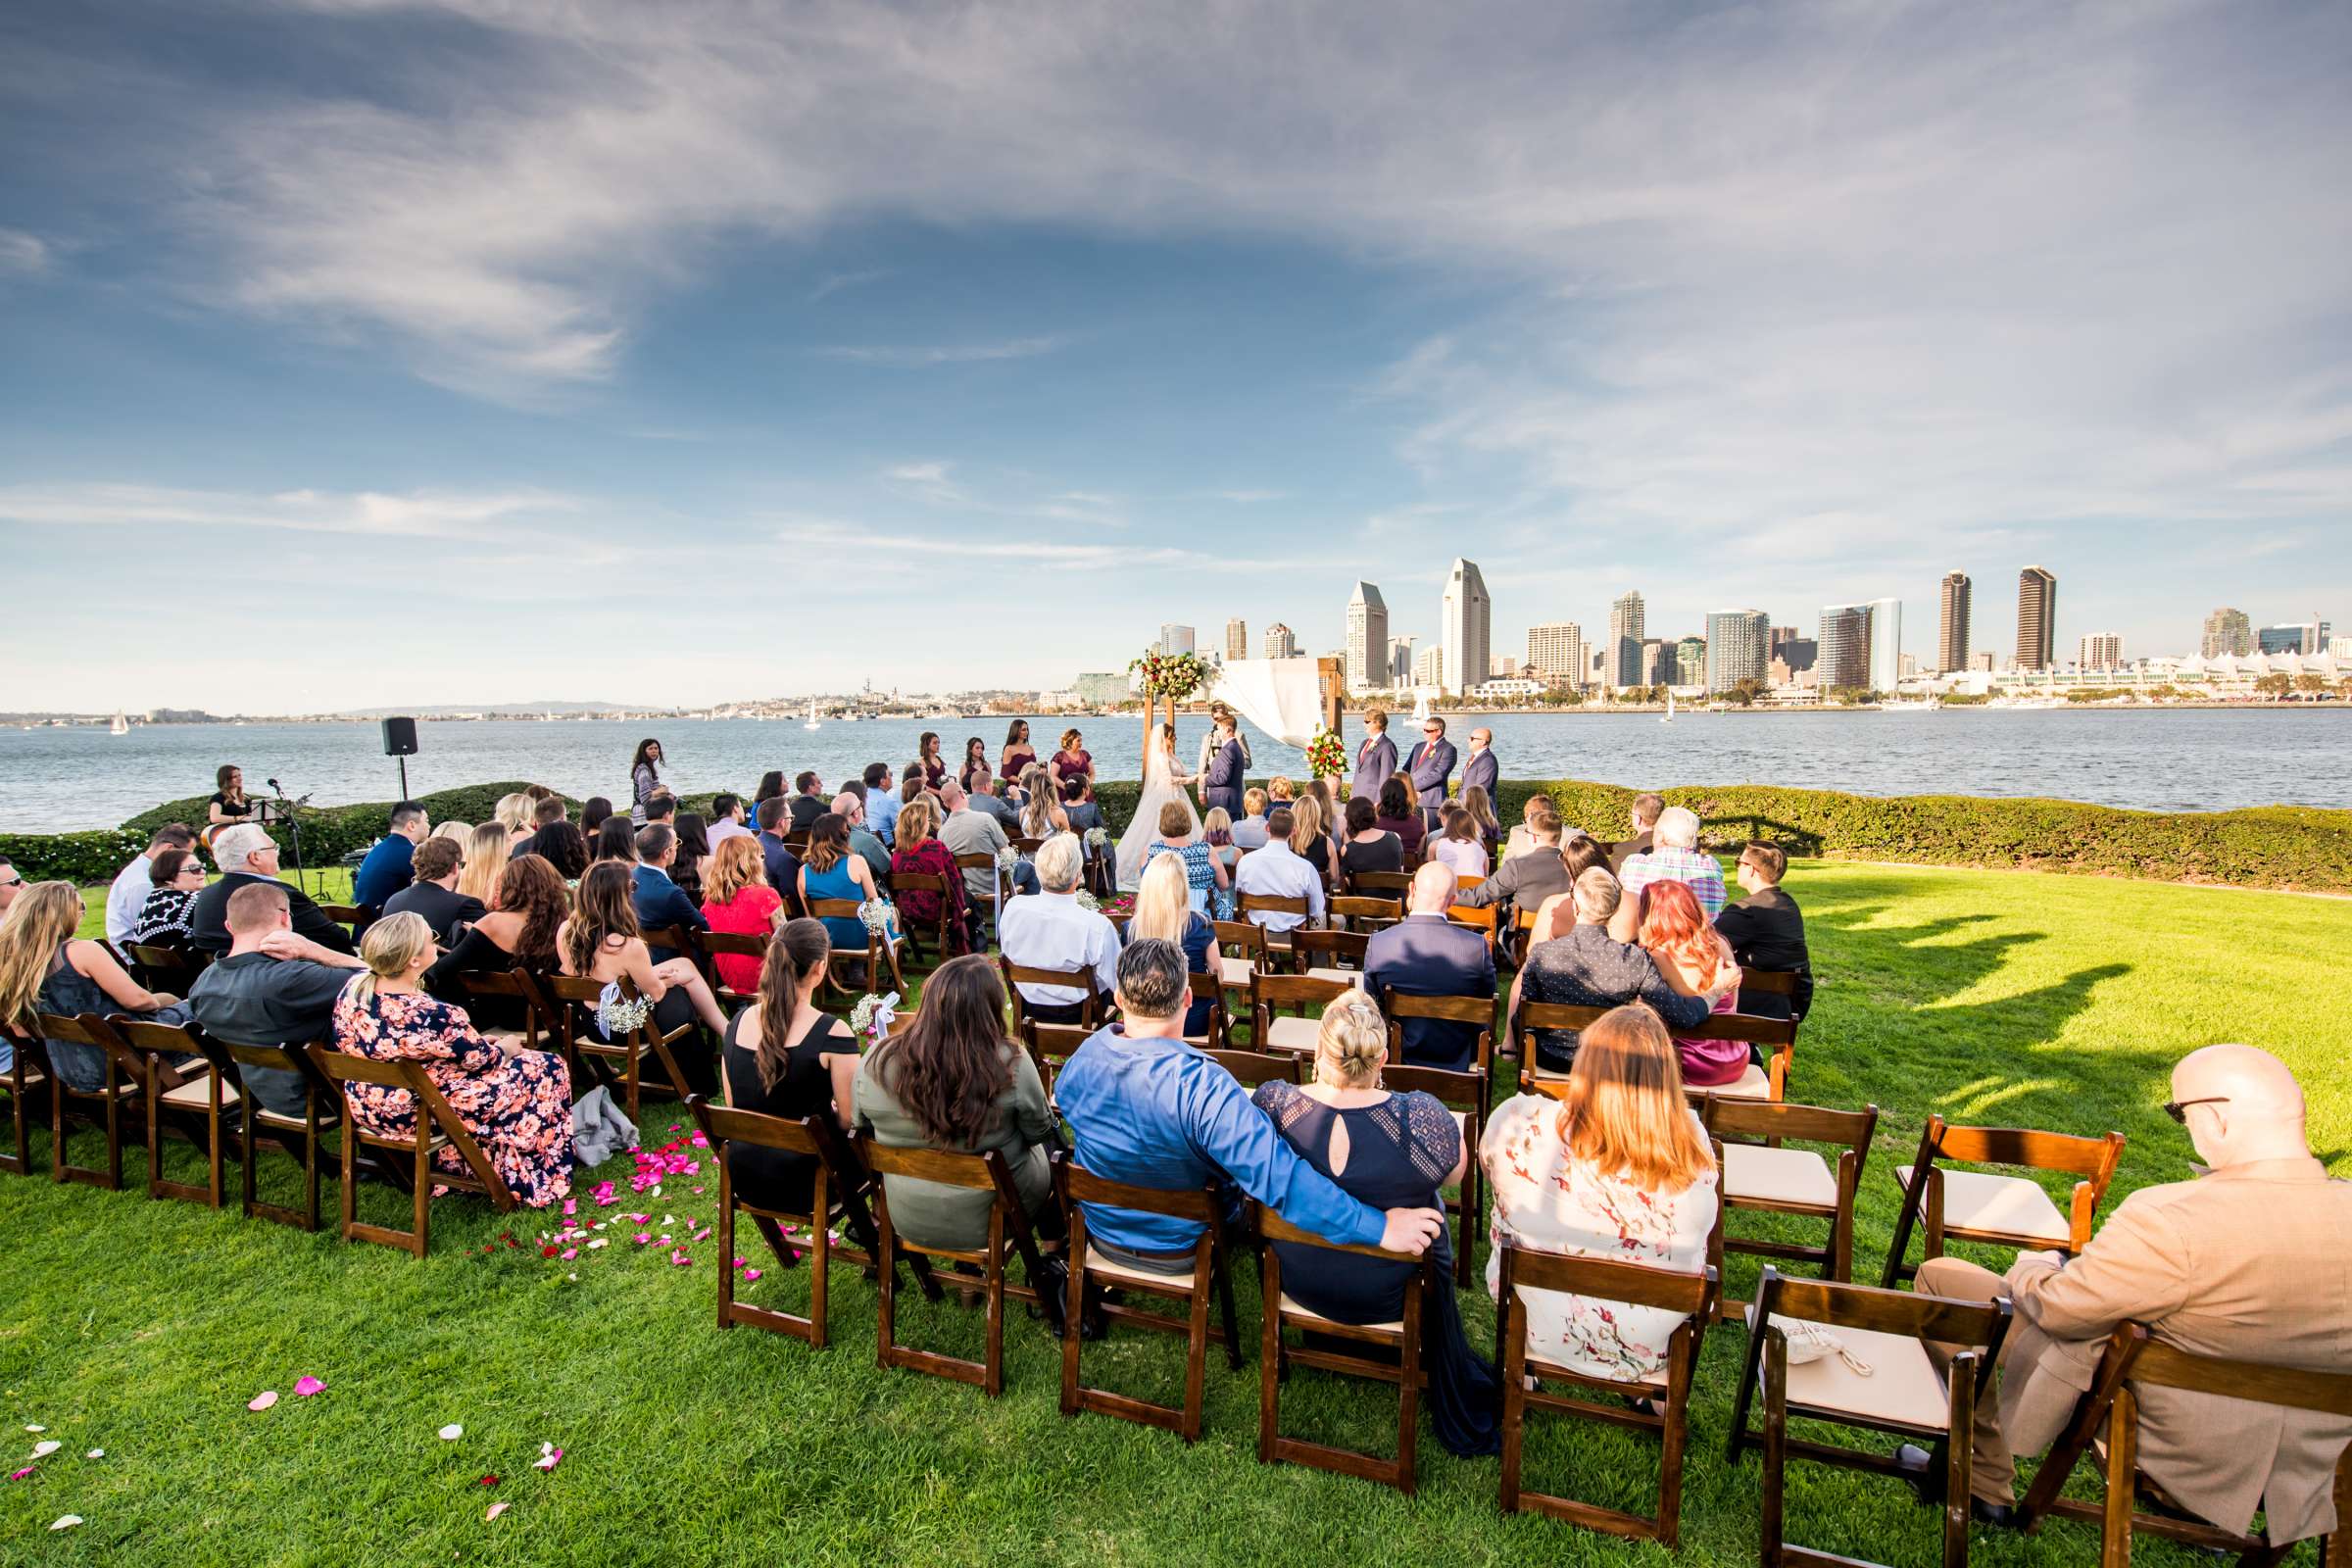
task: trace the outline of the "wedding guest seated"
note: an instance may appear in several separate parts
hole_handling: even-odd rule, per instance
[[[1396,833],[1377,826],[1377,808],[1372,800],[1360,796],[1348,800],[1346,808],[1346,834],[1341,853],[1342,870],[1349,876],[1370,872],[1398,872],[1402,870],[1403,847]]]
[[[568,826],[566,807],[562,799],[551,794],[534,802],[532,815],[533,831],[526,837],[512,844],[509,858],[525,854],[536,854],[552,859],[547,848],[550,830],[560,824]]]
[[[333,1044],[344,1054],[379,1061],[412,1061],[419,1064],[518,1201],[529,1207],[546,1208],[571,1192],[572,1156],[569,1076],[561,1055],[491,1041],[476,1032],[466,1009],[425,994],[419,980],[435,956],[433,936],[422,916],[406,911],[388,914],[370,925],[361,945],[367,970],[341,993],[333,1010]],[[413,1138],[419,1108],[407,1089],[352,1082],[345,1091],[356,1125],[383,1137]],[[464,1156],[447,1146],[433,1155],[437,1167],[457,1174],[466,1170]]]
[[[215,836],[212,847],[221,877],[198,893],[191,921],[193,947],[213,955],[230,951],[233,940],[225,919],[227,904],[241,888],[266,883],[284,888],[295,933],[328,950],[349,956],[352,951],[352,936],[340,925],[328,918],[303,891],[276,881],[280,867],[278,847],[262,825],[247,823],[225,828]]]
[[[1742,989],[1738,1009],[1752,1016],[1802,1019],[1809,1010],[1814,986],[1801,909],[1781,885],[1787,866],[1787,854],[1776,846],[1758,843],[1745,847],[1735,869],[1738,883],[1747,897],[1726,906],[1715,918],[1715,929],[1729,943],[1736,959],[1743,967],[1796,974],[1794,998]]]
[[[604,822],[613,814],[612,806],[609,798],[597,796],[588,798],[583,804],[579,827],[583,838],[593,845],[597,842],[597,835]]]
[[[847,819],[838,812],[819,817],[812,827],[801,869],[798,892],[803,909],[810,908],[812,901],[843,901],[862,906],[879,897],[876,876],[868,861],[852,850],[852,835]],[[864,953],[869,947],[867,925],[858,916],[828,916],[822,921],[832,948],[840,951]]]
[[[1512,990],[1506,1018],[1513,1020],[1509,1037],[1517,1039],[1516,1015],[1521,1002],[1595,1007],[1643,1001],[1672,1028],[1695,1028],[1709,1015],[1714,998],[1682,996],[1661,974],[1648,953],[1613,938],[1609,925],[1623,896],[1617,880],[1595,865],[1578,876],[1573,891],[1574,925],[1562,936],[1533,943]],[[1577,1030],[1537,1030],[1538,1060],[1545,1069],[1567,1070],[1579,1047]]]
[[[898,823],[899,846],[892,858],[894,900],[908,930],[934,930],[945,911],[951,953],[966,952],[972,944],[964,881],[957,869],[955,857],[933,830],[940,811],[927,794],[905,806]],[[940,878],[946,886],[945,894],[919,888],[904,888],[899,879],[905,872]],[[952,779],[945,787],[955,789]]]
[[[791,799],[789,811],[790,825],[788,831],[805,832],[829,808],[819,775],[811,770],[804,770],[795,777],[795,793]]]
[[[757,840],[769,885],[779,890],[797,889],[800,860],[782,837],[789,829],[790,801],[779,796],[761,802],[756,813],[759,829]]]
[[[1083,835],[1089,831],[1105,828],[1105,822],[1095,795],[1094,780],[1090,774],[1073,777],[1066,781],[1062,802],[1062,809],[1070,831]]]
[[[12,906],[25,884],[22,874],[16,871],[13,860],[4,856],[0,856],[0,916],[4,916]]]
[[[1159,811],[1156,836],[1145,847],[1145,866],[1160,856],[1174,856],[1183,865],[1189,892],[1189,906],[1197,911],[1209,908],[1212,893],[1229,886],[1225,865],[1196,831],[1193,812],[1182,799],[1169,799],[1162,804]]]
[[[1634,836],[1615,845],[1610,856],[1610,868],[1613,874],[1621,873],[1626,862],[1636,855],[1648,853],[1653,847],[1655,826],[1666,808],[1662,796],[1645,792],[1635,797],[1631,805],[1629,819]]]
[[[872,762],[864,770],[862,781],[864,812],[863,821],[886,849],[892,845],[899,806],[888,763]]]
[[[653,1009],[652,1021],[662,1034],[697,1020],[714,1032],[723,1031],[727,1022],[708,985],[690,958],[682,956],[656,962],[644,940],[633,906],[634,867],[624,862],[603,861],[591,866],[574,893],[571,910],[557,933],[560,972],[612,986],[625,975]],[[600,1009],[587,1019],[601,1041],[613,1038]]]
[[[577,827],[567,821],[560,821],[541,828],[530,842],[536,846],[533,853],[547,861],[565,882],[575,881],[590,863],[588,846]]]
[[[529,836],[533,830],[532,814],[535,807],[534,799],[522,790],[500,797],[494,808],[492,821],[508,835],[510,846]]]
[[[675,831],[663,824],[650,823],[636,835],[637,861],[632,870],[632,906],[640,931],[661,931],[674,926],[693,931],[709,930],[709,923],[695,900],[672,880],[668,872],[678,857]],[[676,951],[665,947],[651,950],[656,964],[677,956]]]
[[[1263,788],[1252,786],[1244,791],[1243,802],[1244,816],[1233,823],[1233,843],[1245,852],[1262,848],[1268,835],[1266,816],[1269,797]]]
[[[568,915],[571,894],[550,861],[541,856],[527,855],[511,859],[504,869],[492,909],[476,918],[451,949],[426,971],[422,983],[431,994],[452,999],[465,996],[463,977],[468,973],[503,972],[518,968],[534,975],[551,975],[561,969],[556,935]]]
[[[702,912],[710,931],[736,935],[755,935],[765,939],[785,922],[782,896],[767,882],[762,858],[755,838],[749,835],[737,835],[722,841],[712,858],[711,871],[705,881]],[[721,985],[740,995],[750,995],[759,985],[761,958],[750,955],[718,954],[711,960]]]
[[[788,799],[784,772],[779,769],[770,769],[763,773],[757,788],[749,809],[753,820],[757,820],[760,806],[771,799]]]
[[[1008,839],[1018,831],[1020,824],[1019,811],[997,793],[998,783],[987,775],[979,775],[969,792],[969,808],[987,815],[996,822]]]
[[[192,926],[196,898],[207,883],[207,872],[194,848],[166,849],[156,854],[148,871],[152,888],[127,938],[130,943],[179,950],[192,947]]]
[[[1532,814],[1526,826],[1531,835],[1527,846],[1511,853],[1480,886],[1462,892],[1454,902],[1464,906],[1480,908],[1507,905],[1512,913],[1519,909],[1540,909],[1545,900],[1569,890],[1572,882],[1560,852],[1560,823],[1556,814],[1548,811]]]
[[[972,955],[948,959],[926,982],[914,1023],[878,1044],[857,1066],[853,1093],[857,1122],[882,1147],[978,1153],[994,1150],[1004,1158],[1021,1204],[1042,1234],[1057,1238],[1063,1231],[1053,1190],[1049,1152],[1060,1148],[1059,1128],[1033,1058],[1005,1033],[1005,1000],[998,973],[986,956]],[[885,1175],[884,1192],[894,1231],[919,1246],[980,1251],[987,1247],[995,1199],[988,1190],[952,1187],[908,1177]]]
[[[1493,1002],[1497,978],[1493,954],[1479,930],[1450,922],[1446,916],[1454,901],[1454,876],[1434,860],[1414,872],[1404,919],[1370,936],[1364,961],[1364,989],[1375,1002],[1392,992],[1418,997],[1471,997]],[[1440,1019],[1408,1018],[1401,1021],[1404,1062],[1462,1072],[1475,1065],[1477,1025]]]
[[[1292,806],[1293,827],[1288,841],[1294,853],[1313,868],[1328,890],[1336,884],[1337,854],[1330,835],[1325,831],[1326,818],[1323,807],[1311,792],[1300,796]]]
[[[753,1004],[742,1009],[728,1028],[722,1054],[726,1102],[738,1109],[793,1121],[815,1115],[846,1130],[852,1125],[855,1079],[859,1057],[857,1039],[843,1019],[819,1011],[814,999],[825,977],[830,950],[821,922],[801,917],[787,922],[768,942]],[[805,1212],[810,1204],[818,1156],[738,1144],[728,1146],[729,1174],[737,1197],[745,1203],[791,1212]]]
[[[1458,877],[1485,878],[1489,869],[1488,853],[1480,837],[1477,822],[1459,804],[1449,804],[1439,813],[1442,829],[1439,837],[1428,845],[1427,853],[1430,862],[1444,864]]]
[[[1215,974],[1215,935],[1212,923],[1193,906],[1189,885],[1181,859],[1173,856],[1162,856],[1148,861],[1140,882],[1125,934],[1128,944],[1153,937],[1173,943],[1184,953],[1190,974]],[[1184,1032],[1187,1037],[1201,1037],[1211,1025],[1213,994],[1196,994],[1186,1014]]]
[[[445,839],[460,846],[461,852],[469,841],[475,825],[451,817],[434,824],[430,837]]]
[[[1511,829],[1505,842],[1503,856],[1505,860],[1523,854],[1535,841],[1536,824],[1543,818],[1549,817],[1555,825],[1550,840],[1555,846],[1561,837],[1558,825],[1557,808],[1550,797],[1542,794],[1530,795],[1524,807],[1522,822]]]
[[[1491,863],[1501,846],[1501,825],[1484,786],[1465,783],[1460,798],[1461,808],[1471,816]]]
[[[1698,848],[1700,824],[1696,814],[1686,808],[1674,807],[1660,813],[1654,831],[1655,848],[1626,859],[1620,878],[1626,898],[1613,932],[1621,940],[1632,941],[1641,891],[1656,882],[1670,880],[1688,884],[1710,921],[1727,900],[1720,864],[1713,856]]]
[[[1333,1241],[1421,1254],[1444,1229],[1444,1212],[1428,1205],[1401,1205],[1383,1212],[1351,1197],[1297,1154],[1229,1071],[1180,1039],[1189,996],[1187,961],[1175,945],[1157,938],[1131,944],[1116,961],[1116,998],[1122,1021],[1098,1030],[1069,1057],[1056,1079],[1055,1101],[1074,1137],[1074,1159],[1088,1171],[1116,1182],[1163,1191],[1199,1191],[1213,1182],[1227,1198],[1230,1215],[1238,1215],[1242,1193],[1262,1202],[1293,1224]],[[1088,1203],[1085,1214],[1090,1244],[1114,1263],[1166,1275],[1190,1272],[1200,1225],[1173,1217]]]
[[[1714,1014],[1736,1011],[1739,968],[1727,944],[1705,918],[1689,887],[1679,882],[1657,882],[1642,891],[1638,941],[1678,996],[1710,998]],[[1697,1087],[1714,1087],[1738,1081],[1749,1063],[1750,1048],[1743,1042],[1676,1037],[1684,1081]]]
[[[1566,935],[1576,922],[1573,887],[1586,870],[1596,868],[1606,869],[1608,855],[1606,846],[1578,831],[1564,840],[1558,856],[1567,884],[1562,891],[1544,897],[1538,907],[1538,917],[1528,939],[1530,946]]]
[[[674,819],[676,842],[674,861],[666,868],[671,879],[688,898],[699,905],[702,895],[702,881],[709,863],[711,852],[704,820],[697,812],[679,812]]]
[[[1311,1084],[1267,1081],[1255,1090],[1252,1102],[1272,1119],[1285,1143],[1341,1190],[1372,1207],[1442,1208],[1441,1188],[1460,1179],[1468,1161],[1461,1129],[1444,1102],[1424,1092],[1392,1093],[1382,1086],[1381,1069],[1388,1059],[1388,1023],[1371,998],[1353,990],[1330,1002],[1322,1015]],[[1498,1451],[1498,1386],[1494,1365],[1471,1349],[1453,1290],[1443,1288],[1423,1293],[1421,1365],[1428,1378],[1429,1414],[1442,1445],[1454,1455],[1471,1456]],[[1284,1292],[1307,1309],[1341,1324],[1376,1324],[1398,1320],[1414,1266],[1275,1242]],[[1450,1237],[1442,1230],[1430,1244],[1438,1279],[1447,1279],[1453,1263]]]
[[[1066,814],[1053,793],[1042,767],[1033,767],[1027,782],[1035,786],[1026,791],[1026,799],[1019,814],[1019,837],[1041,841],[1070,830]]]
[[[1275,808],[1269,816],[1267,845],[1244,855],[1235,874],[1236,895],[1306,900],[1307,913],[1262,909],[1249,911],[1248,918],[1288,942],[1288,933],[1304,925],[1321,923],[1327,907],[1324,877],[1290,847],[1296,824],[1288,808]]]
[[[1046,841],[1033,858],[1042,892],[1035,896],[1017,898],[1004,906],[999,920],[999,948],[1004,958],[1019,967],[1069,971],[1090,970],[1096,992],[1106,997],[1115,985],[1120,942],[1116,928],[1101,913],[1083,906],[1076,898],[1083,867],[1082,847],[1074,836],[1061,833]],[[1031,1014],[1045,1022],[1073,1023],[1082,1021],[1085,992],[1079,987],[1023,982],[1018,985]]]
[[[495,821],[476,828],[466,844],[456,888],[458,893],[487,906],[494,897],[505,868],[513,857],[512,841]]]
[[[593,844],[591,864],[612,861],[633,865],[635,861],[635,829],[628,817],[618,814],[609,814],[597,831]]]
[[[2183,1126],[2206,1175],[2138,1189],[2115,1209],[2077,1258],[2054,1251],[2021,1252],[2004,1277],[1959,1257],[1929,1258],[1918,1269],[1918,1293],[1975,1301],[2009,1298],[2015,1317],[1998,1358],[1998,1396],[1980,1398],[1975,1417],[1971,1510],[1981,1522],[2009,1523],[2016,1453],[2040,1453],[2065,1430],[2116,1326],[2145,1323],[2155,1342],[2189,1353],[2306,1373],[2342,1373],[2352,1333],[2352,1278],[2343,1266],[2352,1226],[2352,1185],[2332,1178],[2308,1146],[2304,1093],[2278,1058],[2251,1046],[2223,1043],[2191,1052],[2174,1067],[2167,1112]],[[2276,1548],[2342,1527],[2332,1500],[2334,1466],[2352,1433],[2345,1418],[2145,1384],[2137,1386],[2137,1465],[2171,1507],[2236,1534],[2247,1531],[2259,1504]],[[1927,1454],[1906,1446],[1897,1457],[1926,1473]],[[1929,1345],[1930,1353],[1947,1365],[1953,1347]]]
[[[69,882],[47,880],[26,886],[0,926],[0,1019],[25,1034],[37,1036],[39,1013],[70,1017],[125,1013],[166,1023],[183,1023],[191,1013],[177,997],[149,991],[126,972],[104,942],[74,937],[84,913],[79,892]],[[53,1068],[68,1087],[85,1093],[101,1092],[109,1081],[106,1054],[98,1047],[52,1039],[45,1042]]]
[[[1416,806],[1414,791],[1401,775],[1396,775],[1382,785],[1377,803],[1378,810],[1374,826],[1396,836],[1406,858],[1417,857],[1427,830]]]
[[[1563,1096],[1518,1095],[1495,1107],[1480,1137],[1480,1155],[1494,1200],[1487,1291],[1498,1293],[1501,1244],[1695,1273],[1703,1270],[1718,1204],[1717,1174],[1706,1135],[1687,1103],[1672,1043],[1657,1016],[1642,1005],[1613,1009],[1587,1030]],[[1614,1380],[1663,1376],[1668,1346],[1686,1319],[1666,1309],[1521,1287],[1531,1350],[1575,1371]]]
[[[145,851],[130,860],[115,877],[106,902],[104,929],[107,940],[118,943],[131,940],[142,909],[154,890],[170,886],[170,878],[158,878],[152,874],[159,858],[168,851],[190,851],[197,841],[194,832],[184,823],[168,823],[155,830]]]
[[[289,888],[273,881],[253,878],[235,890],[222,913],[231,948],[191,982],[188,1001],[196,1022],[210,1035],[228,1044],[299,1048],[328,1038],[334,1004],[355,970],[365,966],[356,956],[328,948],[299,934],[293,927]],[[303,1117],[306,1106],[306,1079],[298,1072],[239,1066],[242,1088],[267,1109],[284,1116]]]
[[[985,910],[993,908],[1000,893],[995,859],[1010,843],[1004,827],[993,816],[977,808],[981,797],[966,797],[961,788],[953,783],[941,792],[948,813],[940,829],[941,844],[954,856],[984,855],[990,857],[991,866],[963,869],[965,897],[976,934]],[[1014,871],[1015,890],[1035,892],[1035,868],[1023,861]]]
[[[463,861],[460,847],[448,840],[430,839],[416,848],[413,864],[414,881],[387,901],[382,913],[413,912],[424,919],[436,942],[445,947],[455,945],[458,925],[478,920],[487,912],[484,903],[456,891]]]
[[[673,825],[678,811],[678,801],[673,793],[665,787],[656,790],[646,798],[645,807],[646,822],[637,826],[659,824]]]

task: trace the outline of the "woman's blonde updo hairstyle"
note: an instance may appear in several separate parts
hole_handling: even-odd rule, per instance
[[[1315,1058],[1315,1079],[1328,1087],[1350,1089],[1369,1087],[1377,1083],[1389,1043],[1388,1025],[1377,1004],[1361,989],[1353,989],[1329,1003],[1322,1016]]]

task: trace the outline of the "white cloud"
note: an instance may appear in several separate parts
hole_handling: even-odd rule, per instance
[[[47,270],[52,261],[52,248],[38,236],[21,229],[0,227],[0,275],[16,274],[24,275],[36,274]]]
[[[250,528],[349,535],[385,535],[478,541],[562,541],[563,537],[529,521],[574,512],[578,504],[570,498],[535,491],[510,491],[475,494],[435,492],[389,493],[291,490],[270,494],[181,489],[132,484],[94,482],[46,485],[0,486],[0,518],[26,525],[74,529],[145,526]]]
[[[984,343],[921,346],[827,346],[816,351],[826,357],[853,363],[895,368],[918,368],[949,365],[1021,359],[1053,353],[1069,341],[1060,335],[1043,335]]]

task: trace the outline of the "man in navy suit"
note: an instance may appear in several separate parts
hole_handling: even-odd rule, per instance
[[[674,831],[663,824],[650,824],[636,834],[637,860],[631,901],[641,930],[648,933],[677,925],[696,931],[709,931],[710,923],[687,894],[670,879],[667,869],[676,859],[677,840]],[[649,945],[649,956],[655,964],[680,955],[674,949]]]
[[[1388,719],[1384,710],[1373,708],[1364,713],[1366,737],[1359,745],[1354,771],[1350,786],[1350,798],[1360,798],[1377,802],[1381,788],[1397,770],[1397,752],[1395,742],[1387,735]]]
[[[1448,783],[1457,759],[1456,749],[1445,738],[1446,727],[1444,718],[1433,716],[1423,724],[1424,740],[1412,748],[1405,769],[1418,793],[1418,804],[1428,829],[1434,833],[1439,827],[1439,812],[1448,795]]]
[[[1482,725],[1469,734],[1470,753],[1463,764],[1463,789],[1476,785],[1486,792],[1490,807],[1499,811],[1498,793],[1498,761],[1492,751],[1492,732]]]
[[[1223,808],[1233,819],[1242,815],[1246,750],[1238,736],[1238,724],[1229,711],[1216,709],[1214,727],[1204,746],[1204,761],[1200,780],[1203,812]]]
[[[1497,978],[1493,956],[1479,930],[1447,921],[1457,882],[1452,867],[1433,859],[1415,873],[1408,895],[1408,911],[1404,920],[1372,935],[1364,961],[1365,988],[1376,1001],[1390,991],[1420,997],[1474,997],[1493,1002]],[[1403,1059],[1407,1064],[1465,1070],[1474,1064],[1478,1026],[1449,1020],[1409,1018],[1402,1021]]]

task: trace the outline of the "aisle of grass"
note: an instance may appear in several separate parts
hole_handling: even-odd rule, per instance
[[[64,1446],[27,1480],[0,1485],[0,1558],[12,1562],[237,1562],[1383,1563],[1587,1562],[1667,1554],[1495,1511],[1496,1463],[1454,1460],[1423,1436],[1419,1497],[1254,1459],[1256,1358],[1237,1377],[1212,1360],[1206,1435],[1198,1448],[1107,1418],[1058,1416],[1056,1344],[1015,1313],[1005,1398],[873,1366],[873,1290],[838,1273],[831,1350],[712,1327],[711,1245],[686,1269],[626,1239],[568,1262],[539,1255],[540,1215],[498,1218],[463,1199],[440,1204],[433,1256],[424,1261],[176,1204],[0,1176],[0,1432],[28,1454],[37,1423]],[[2253,1040],[2284,1055],[2311,1093],[2314,1142],[2339,1173],[2352,1173],[2352,1021],[2325,1004],[2352,935],[2352,905],[2271,895],[2022,874],[1812,864],[1789,878],[1808,910],[1823,990],[1796,1058],[1795,1098],[1886,1111],[1865,1187],[1857,1270],[1875,1279],[1894,1214],[1890,1168],[1908,1154],[1927,1112],[2130,1135],[2121,1187],[2180,1178],[2190,1150],[2159,1110],[2170,1061],[2214,1039]],[[1754,1561],[1757,1461],[1721,1458],[1740,1335],[1718,1328],[1705,1353],[1684,1516],[1686,1555],[1706,1564]],[[1788,1512],[1795,1540],[1908,1567],[1935,1562],[1934,1517],[1886,1483],[1799,1467]],[[1656,1450],[1626,1435],[1550,1423],[1530,1442],[1529,1484],[1640,1507]],[[1369,1446],[1393,1430],[1393,1396],[1301,1371],[1285,1394],[1285,1426]],[[1172,1343],[1129,1335],[1088,1349],[1089,1378],[1171,1397],[1181,1360]],[[2074,1564],[2095,1556],[2095,1537],[2063,1524],[2033,1540],[1979,1531],[1974,1549],[1985,1564]],[[916,1305],[904,1333],[976,1353],[978,1314]],[[660,1200],[628,1200],[612,1210],[708,1221],[712,1200],[673,1181]],[[751,1296],[800,1304],[806,1281],[771,1267]],[[1492,1336],[1492,1306],[1479,1292],[1462,1298],[1475,1341]],[[1253,1276],[1238,1274],[1246,1338],[1254,1336]],[[530,1468],[543,1441],[566,1450],[554,1474]],[[646,1124],[658,1143],[683,1118],[656,1106]],[[1754,1263],[1733,1260],[1732,1290],[1752,1292]],[[244,1406],[263,1388],[288,1396],[262,1415]],[[290,1396],[304,1373],[327,1382],[318,1399]],[[88,1521],[68,1535],[46,1531],[65,1512]],[[2151,1562],[2188,1560],[2148,1543]]]

